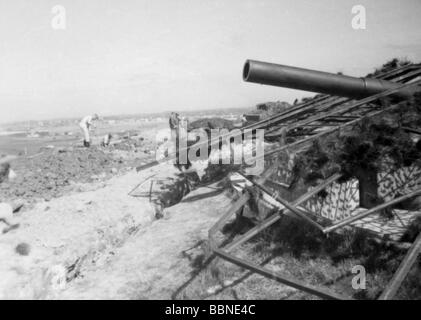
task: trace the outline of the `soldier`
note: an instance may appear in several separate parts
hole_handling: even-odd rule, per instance
[[[93,121],[95,121],[99,119],[98,115],[96,114],[92,115],[89,115],[84,117],[79,124],[79,125],[81,128],[84,135],[84,147],[90,147],[90,130],[92,126]]]
[[[176,141],[176,140],[178,136],[178,132],[180,120],[180,117],[178,113],[172,112],[171,113],[169,119],[169,125],[171,132],[171,137],[172,141]]]
[[[176,153],[175,166],[182,170],[182,165],[187,165],[184,163],[179,163],[180,156],[179,152],[180,150],[180,139],[185,139],[187,139],[187,128],[186,121],[180,117],[178,113],[172,112],[169,119],[169,124],[171,132],[171,146],[167,153],[174,155]],[[185,141],[185,144],[187,144],[187,141],[182,140],[182,142]],[[181,143],[183,146],[184,143]]]

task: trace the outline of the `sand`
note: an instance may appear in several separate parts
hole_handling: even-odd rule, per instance
[[[127,193],[143,179],[155,173],[172,175],[175,168],[169,164],[164,164],[137,174],[134,170],[105,182],[86,184],[83,192],[55,198],[47,202],[40,202],[31,210],[24,212],[18,217],[20,227],[0,237],[0,257],[1,263],[0,299],[20,298],[25,299],[89,299],[104,299],[170,298],[171,294],[189,278],[190,262],[182,253],[206,238],[208,230],[228,205],[230,200],[222,194],[215,195],[213,187],[201,188],[193,192],[181,203],[165,210],[165,219],[156,220],[148,198],[131,197]],[[16,248],[20,243],[27,252],[18,253]],[[205,195],[203,199],[195,200],[200,193]],[[211,190],[212,196],[206,197]]]

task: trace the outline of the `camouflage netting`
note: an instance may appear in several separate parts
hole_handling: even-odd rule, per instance
[[[170,207],[180,202],[183,198],[185,196],[198,186],[200,180],[196,173],[181,173],[177,176],[160,180],[154,180],[151,191],[151,202],[156,205],[156,211],[155,213],[157,218],[162,218],[162,210],[165,208]]]
[[[411,61],[404,59],[393,58],[393,59],[387,62],[380,67],[375,69],[375,71],[374,72],[367,75],[367,77],[372,77],[380,74],[381,73],[387,72],[403,66],[411,64]]]
[[[359,124],[339,134],[334,134],[326,138],[317,140],[313,144],[307,151],[297,155],[293,171],[293,176],[302,178],[306,184],[312,185],[317,183],[319,179],[325,179],[335,173],[341,173],[344,180],[355,178],[358,172],[370,170],[376,171],[391,170],[395,168],[407,167],[415,163],[419,163],[421,159],[421,140],[415,141],[405,128],[418,128],[421,124],[421,94],[417,93],[412,100],[403,102],[393,111],[378,117],[365,119]]]
[[[293,172],[293,182],[296,183],[301,177],[306,184],[314,185],[321,179],[325,179],[334,173],[341,173],[345,181],[355,177],[358,172],[368,170],[380,170],[398,168],[410,165],[421,160],[421,142],[416,142],[405,128],[412,128],[416,129],[421,127],[421,93],[419,92],[410,99],[403,101],[395,101],[388,97],[374,102],[373,105],[389,105],[397,102],[398,106],[389,112],[378,117],[364,119],[360,124],[343,130],[338,134],[334,134],[314,142],[310,149],[296,157]],[[394,58],[366,76],[371,77],[410,64],[410,61]],[[312,98],[303,98],[302,102],[312,100]],[[313,99],[320,96],[316,95]]]

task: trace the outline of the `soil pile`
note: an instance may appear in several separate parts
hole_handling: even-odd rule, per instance
[[[71,185],[78,183],[92,182],[106,178],[116,173],[123,168],[130,165],[129,161],[120,156],[117,156],[98,148],[93,147],[88,149],[76,148],[65,148],[54,150],[48,150],[37,156],[32,158],[22,158],[13,163],[14,169],[18,175],[11,181],[6,181],[0,185],[0,201],[11,201],[15,199],[25,200],[25,202],[31,202],[40,198],[50,200],[51,198],[60,196],[71,190]]]
[[[224,129],[233,130],[235,127],[233,121],[221,118],[215,117],[211,118],[205,118],[199,119],[188,124],[188,131],[190,131],[196,129]]]
[[[280,113],[286,110],[291,107],[290,103],[277,101],[278,102],[268,102],[259,104],[256,106],[256,110],[252,110],[251,114],[258,114],[260,115],[260,119],[264,119],[274,115],[278,113]]]
[[[135,136],[131,137],[129,136],[125,136],[121,139],[117,138],[113,136],[111,145],[109,146],[110,150],[116,150],[129,151],[135,153],[153,154],[155,147],[153,142],[140,136]]]

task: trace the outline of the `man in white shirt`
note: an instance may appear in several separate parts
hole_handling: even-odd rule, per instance
[[[84,146],[86,147],[90,147],[90,131],[93,121],[95,121],[99,119],[98,115],[96,114],[92,115],[89,115],[84,117],[79,124],[81,128],[84,135]]]

